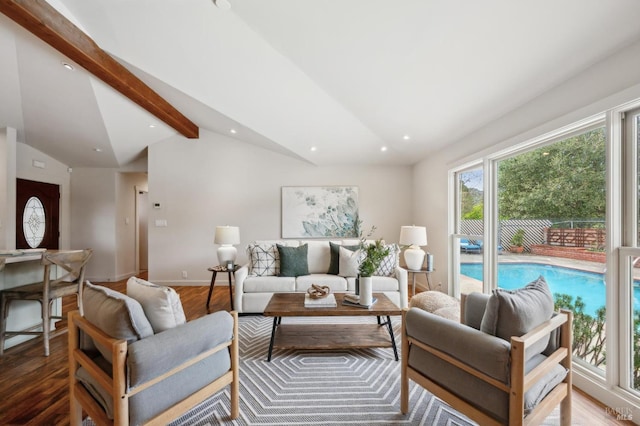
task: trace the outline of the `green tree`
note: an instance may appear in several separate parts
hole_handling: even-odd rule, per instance
[[[460,188],[461,218],[466,219],[483,219],[483,191],[470,185],[481,183],[482,175],[482,170],[471,170],[460,174]]]
[[[471,208],[468,212],[464,213],[462,218],[465,219],[483,219],[483,212],[484,206],[482,202],[480,203],[475,205],[471,207]]]
[[[605,138],[604,129],[596,129],[538,149],[515,156],[500,162],[498,171],[499,203],[500,218],[507,219],[570,218],[602,218],[605,214]]]

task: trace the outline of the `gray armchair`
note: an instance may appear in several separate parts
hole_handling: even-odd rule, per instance
[[[512,302],[499,304],[489,301],[491,296],[474,292],[461,300],[461,324],[416,308],[404,310],[402,327],[401,412],[409,412],[409,378],[475,421],[483,425],[516,424],[540,424],[557,405],[561,403],[561,421],[563,425],[571,425],[571,380],[572,312],[548,313],[550,318],[539,323],[525,325],[526,333],[508,338],[480,331],[492,322],[510,322],[507,327],[520,327],[528,321],[506,315],[504,311]],[[511,306],[528,308],[534,317],[539,308],[528,299]],[[501,314],[493,317],[488,311],[495,308]]]
[[[154,334],[141,306],[136,300],[107,288],[88,284],[85,290],[85,317],[77,311],[69,313],[69,357],[71,425],[81,425],[83,408],[97,425],[115,425],[166,424],[225,387],[231,385],[230,419],[237,418],[239,411],[238,330],[237,314],[220,311]]]

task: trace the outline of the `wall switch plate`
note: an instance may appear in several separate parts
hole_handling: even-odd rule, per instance
[[[158,227],[167,227],[167,220],[165,219],[156,219],[155,222],[155,226]]]

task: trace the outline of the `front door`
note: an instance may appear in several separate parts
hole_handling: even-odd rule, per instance
[[[17,179],[16,228],[16,249],[38,248],[59,249],[59,206],[60,192],[59,185],[44,183],[21,179]]]

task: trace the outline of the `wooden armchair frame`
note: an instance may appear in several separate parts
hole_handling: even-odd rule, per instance
[[[239,377],[238,316],[236,312],[231,312],[234,323],[232,340],[217,346],[187,361],[168,372],[133,389],[127,390],[126,375],[127,341],[113,339],[88,321],[77,311],[69,312],[69,363],[71,419],[70,425],[82,425],[82,409],[86,412],[97,425],[105,425],[124,426],[129,424],[129,409],[128,398],[206,358],[219,351],[230,350],[231,367],[225,374],[171,407],[148,422],[147,425],[164,425],[195,406],[226,386],[231,384],[231,418],[235,419],[239,413]],[[103,409],[80,382],[76,378],[76,372],[80,366],[84,367],[113,397],[114,419],[109,419]],[[79,334],[80,330],[92,337],[95,342],[110,348],[113,360],[111,378],[89,357],[79,347]]]
[[[509,395],[509,425],[529,425],[540,424],[560,402],[561,424],[567,426],[571,425],[572,361],[572,332],[573,312],[565,310],[521,337],[511,337],[511,356],[510,386],[497,380],[449,355],[408,336],[406,332],[405,317],[408,310],[406,308],[403,312],[401,382],[401,413],[407,413],[409,405],[409,378],[454,408],[482,425],[498,425],[502,423],[433,381],[408,365],[408,356],[411,345],[415,345],[446,362],[505,392]],[[569,371],[567,375],[525,418],[524,413],[524,394],[559,362]],[[560,346],[539,365],[525,375],[525,349],[557,328],[561,329]],[[464,318],[464,311],[460,317]]]

